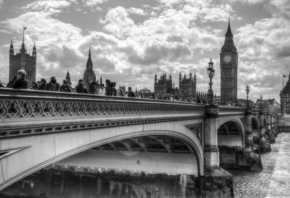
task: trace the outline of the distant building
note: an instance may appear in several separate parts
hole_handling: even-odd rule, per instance
[[[71,80],[69,70],[66,75],[66,78],[65,78],[70,86],[71,84]]]
[[[190,97],[195,98],[196,96],[196,76],[195,74],[193,78],[192,75],[192,74],[190,71],[189,78],[186,78],[186,74],[182,79],[182,76],[180,72],[179,79],[179,96],[184,97]]]
[[[155,95],[158,94],[164,95],[165,94],[171,94],[172,92],[172,76],[170,75],[168,79],[166,75],[167,74],[162,74],[159,79],[157,79],[157,75],[155,73],[155,77],[154,90]]]
[[[149,89],[145,87],[146,88],[141,89],[140,92],[142,92],[144,94],[151,93],[151,89],[150,91]]]
[[[287,83],[280,93],[281,107],[281,113],[284,114],[290,114],[290,76],[289,74],[289,78]]]
[[[89,83],[92,81],[96,81],[96,77],[95,73],[93,69],[93,63],[91,57],[91,52],[89,48],[89,52],[88,59],[86,65],[86,70],[84,71],[84,75],[83,77],[84,83],[86,87],[89,87]]]
[[[263,99],[261,95],[260,99],[257,99],[257,102],[255,104],[255,108],[257,108],[263,110],[268,111],[272,114],[276,114],[280,113],[279,110],[280,112],[279,108],[280,110],[280,105],[274,98],[272,99]],[[289,101],[288,103],[288,109],[289,107]]]
[[[31,86],[33,81],[36,81],[36,54],[37,56],[36,50],[35,43],[33,47],[32,55],[28,54],[25,45],[24,41],[24,37],[23,35],[23,40],[20,51],[16,54],[14,56],[14,49],[12,41],[11,42],[9,53],[9,81],[10,81],[15,77],[13,76],[17,76],[17,71],[21,69],[24,69],[26,72],[26,79],[28,82],[28,87],[30,87]]]
[[[230,23],[229,21],[227,31],[225,35],[225,42],[221,49],[220,53],[220,57],[221,79],[221,101],[222,103],[231,102],[237,102],[237,86],[238,82],[237,78],[238,62],[238,53],[236,48],[234,44],[232,31],[231,30]]]
[[[123,92],[124,94],[126,91],[126,85],[119,85],[119,90],[120,88]]]

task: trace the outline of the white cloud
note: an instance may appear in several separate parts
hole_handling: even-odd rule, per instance
[[[71,6],[71,2],[68,0],[42,0],[38,1],[35,1],[29,4],[22,8],[27,11],[35,11],[46,12],[52,14],[57,14],[59,13],[66,8],[67,8]]]
[[[84,0],[80,1],[74,0],[39,0],[31,3],[23,7],[22,9],[26,11],[33,11],[44,12],[52,14],[58,14],[64,11],[69,11],[72,7],[77,11],[81,11],[85,8],[89,8],[92,12],[92,10],[102,10],[102,8],[98,7],[99,5],[104,3],[108,1],[106,0]]]
[[[108,1],[106,0],[82,0],[84,6],[91,8],[95,8],[97,5],[102,4]]]
[[[131,7],[128,9],[126,10],[131,14],[142,15],[146,15],[149,13],[146,13],[143,9],[132,7]]]

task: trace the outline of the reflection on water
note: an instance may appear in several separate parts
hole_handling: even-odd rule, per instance
[[[276,139],[275,144],[271,144],[272,151],[268,153],[261,155],[262,162],[263,166],[263,172],[255,173],[243,171],[230,171],[234,176],[234,191],[235,197],[253,197],[257,198],[272,197],[290,197],[290,133],[281,133]]]
[[[66,171],[67,172],[52,170],[42,170],[10,186],[2,192],[6,197],[9,195],[17,197],[25,197],[29,195],[29,197],[56,197],[75,198],[106,197],[135,197],[150,198],[173,197],[195,197],[195,188],[188,189],[187,185],[188,183],[188,176],[182,175],[177,176],[157,175],[146,176],[144,175],[138,175],[132,176],[131,174],[115,175],[114,172],[110,172],[98,174],[78,174]],[[190,187],[194,183],[192,179]]]

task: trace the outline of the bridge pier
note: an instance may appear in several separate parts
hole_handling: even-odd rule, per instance
[[[260,135],[258,141],[260,142],[258,142],[260,147],[260,151],[263,152],[269,152],[271,151],[271,147],[269,141],[268,142],[266,133],[267,127],[267,123],[265,123],[265,116],[266,112],[262,111],[260,111],[259,118],[259,122],[261,126],[260,127]]]
[[[207,105],[205,110],[206,110],[205,124],[204,147],[204,158],[205,156],[204,165],[205,167],[203,176],[201,176],[201,189],[203,193],[203,196],[208,197],[221,197],[220,194],[219,188],[226,189],[227,194],[223,197],[234,197],[233,188],[233,176],[227,171],[220,167],[220,160],[218,144],[218,132],[217,123],[219,115],[219,111],[218,106],[214,105]],[[211,190],[215,188],[217,190]]]
[[[268,112],[267,116],[266,114],[267,125],[267,129],[266,133],[269,143],[275,143],[276,132],[275,131],[273,128],[272,123],[272,117],[270,113]]]

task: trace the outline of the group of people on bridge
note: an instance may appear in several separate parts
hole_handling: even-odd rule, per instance
[[[26,77],[26,71],[22,69],[18,71],[18,75],[13,78],[7,85],[7,87],[15,89],[28,89],[49,91],[66,92],[72,93],[93,94],[107,96],[118,96],[138,98],[146,98],[163,100],[174,101],[179,101],[193,103],[207,103],[207,97],[188,97],[170,94],[161,94],[147,93],[146,94],[136,90],[137,91],[133,92],[131,87],[128,87],[128,91],[125,90],[125,88],[116,88],[116,82],[112,82],[108,79],[106,80],[105,85],[101,84],[97,81],[91,81],[89,84],[88,89],[85,85],[83,79],[80,79],[75,87],[76,88],[72,88],[69,82],[65,78],[61,86],[53,75],[48,82],[43,78],[39,81],[35,82],[33,80],[32,85],[29,89],[28,84]],[[236,103],[227,103],[224,105],[235,106],[243,106],[242,104]],[[220,101],[214,100],[212,101],[216,104],[220,104]],[[0,87],[5,87],[5,86],[0,80]]]

